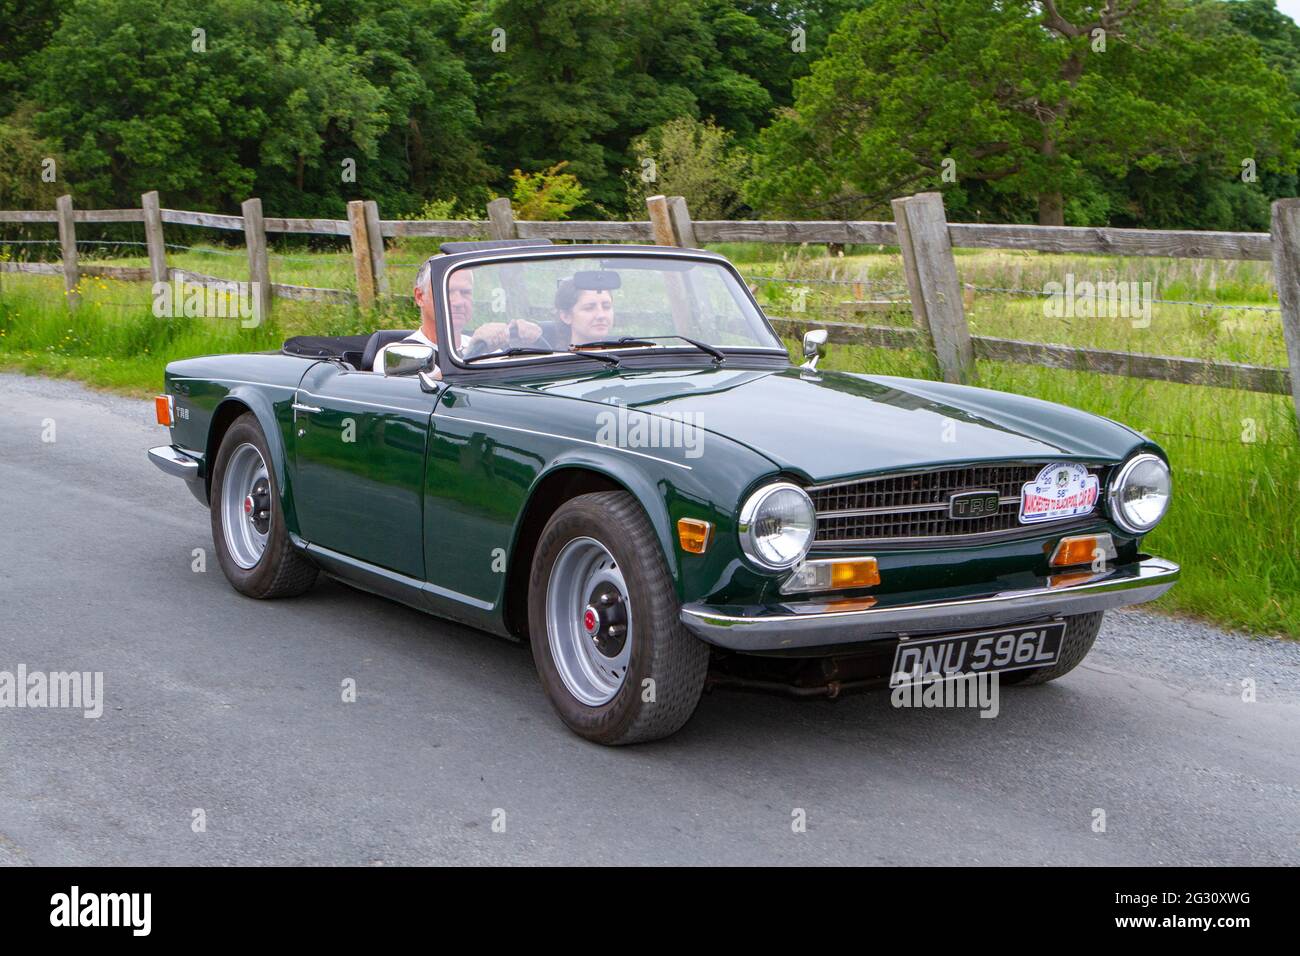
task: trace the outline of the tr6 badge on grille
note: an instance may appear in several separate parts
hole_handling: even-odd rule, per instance
[[[1071,463],[1053,463],[1044,467],[1034,480],[1023,484],[1019,520],[1024,524],[1084,515],[1093,511],[1099,495],[1099,479],[1082,465]]]
[[[995,490],[982,490],[952,494],[949,499],[949,516],[954,519],[972,519],[985,517],[996,514],[999,509],[999,493]]]

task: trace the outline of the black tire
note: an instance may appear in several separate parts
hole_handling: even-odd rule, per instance
[[[691,717],[702,695],[710,654],[708,646],[689,633],[681,623],[675,589],[659,541],[637,499],[625,492],[599,492],[576,497],[559,508],[545,527],[534,553],[529,586],[529,633],[535,664],[548,699],[563,722],[574,732],[591,741],[608,745],[622,745],[664,738],[681,728]],[[582,536],[596,540],[611,554],[625,582],[632,614],[632,645],[623,684],[608,702],[592,707],[571,694],[557,668],[548,634],[546,599],[552,568],[565,545]],[[643,699],[648,688],[653,687],[653,702]]]
[[[244,568],[232,557],[222,518],[223,488],[227,467],[235,450],[245,444],[254,444],[268,466],[273,460],[265,437],[255,416],[250,412],[239,417],[226,432],[216,456],[210,490],[210,517],[214,543],[223,573],[236,590],[252,598],[267,599],[298,595],[310,589],[316,581],[319,569],[293,546],[284,523],[280,493],[274,467],[269,467],[270,495],[269,529],[265,549],[257,563],[250,568]]]
[[[1082,662],[1092,647],[1098,635],[1104,614],[1100,611],[1090,614],[1067,617],[1066,628],[1057,662],[1051,666],[1030,670],[1015,671],[1001,676],[1000,682],[1012,686],[1027,686],[1045,683],[1058,678],[1071,671]]]

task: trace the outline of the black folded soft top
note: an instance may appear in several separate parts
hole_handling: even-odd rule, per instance
[[[300,357],[330,360],[335,359],[351,363],[351,356],[359,359],[365,348],[370,334],[342,336],[297,336],[287,339],[282,346],[282,353]]]

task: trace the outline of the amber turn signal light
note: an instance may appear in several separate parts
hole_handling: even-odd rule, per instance
[[[1060,539],[1052,553],[1049,563],[1051,567],[1072,567],[1086,564],[1090,565],[1099,560],[1112,560],[1117,556],[1112,538],[1108,532],[1091,535],[1072,536]]]
[[[704,520],[689,518],[680,518],[677,523],[680,546],[684,552],[701,554],[706,551],[710,540],[713,527],[712,523]]]
[[[877,559],[872,557],[841,559],[823,559],[808,561],[797,567],[781,588],[782,593],[813,592],[868,587],[881,583]]]
[[[831,588],[842,589],[872,586],[880,584],[880,578],[877,560],[872,557],[847,561],[836,561],[831,563]]]
[[[172,397],[169,395],[158,395],[155,399],[155,404],[156,416],[158,424],[169,427],[172,425]]]

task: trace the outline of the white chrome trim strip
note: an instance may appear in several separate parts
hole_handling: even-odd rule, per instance
[[[296,390],[296,386],[288,386],[272,383],[258,382],[201,376],[174,376],[172,380],[179,381],[219,382],[229,384],[241,384],[252,385],[261,387],[276,388],[292,391]]]
[[[352,405],[367,407],[380,408],[416,415],[429,415],[433,413],[433,408],[423,409],[415,409],[404,407],[393,406],[381,403],[360,399],[348,398],[336,395],[326,395],[299,388],[298,393],[321,399],[342,402]]]

